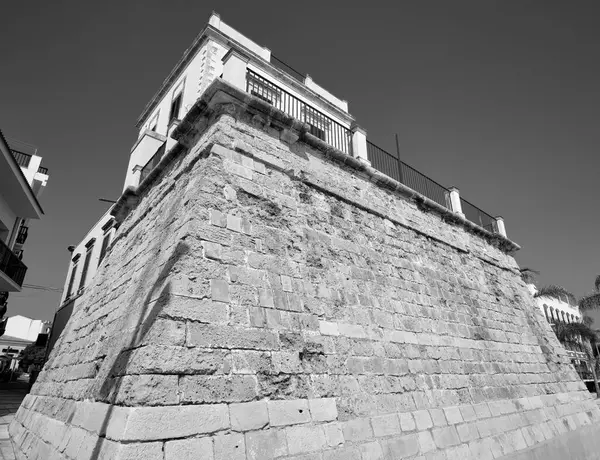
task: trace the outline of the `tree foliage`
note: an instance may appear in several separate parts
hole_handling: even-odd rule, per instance
[[[543,287],[538,290],[534,297],[549,297],[564,301],[573,305],[577,305],[577,301],[574,295],[561,286],[555,285],[549,285]]]
[[[579,301],[579,307],[582,312],[599,309],[600,307],[600,275],[597,275],[594,282],[595,292],[582,297]]]
[[[593,344],[597,341],[596,333],[587,325],[583,323],[576,323],[557,323],[555,326],[555,332],[559,341],[564,343],[579,344],[581,338],[588,341]]]
[[[594,321],[591,317],[584,315],[582,319],[583,323],[584,324],[589,327],[591,327]]]
[[[35,346],[35,344],[30,344],[22,351],[20,355],[22,359],[20,365],[26,369],[29,365],[35,362],[38,363],[42,363],[44,359],[46,350],[45,347]]]
[[[535,284],[536,278],[540,273],[539,271],[534,270],[530,268],[525,267],[525,268],[520,269],[520,275],[523,281],[527,284]]]
[[[600,308],[600,292],[596,292],[588,295],[581,298],[579,302],[579,307],[582,312],[593,310]]]

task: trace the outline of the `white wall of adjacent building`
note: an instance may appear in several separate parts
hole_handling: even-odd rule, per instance
[[[49,325],[45,321],[33,319],[19,315],[16,315],[8,318],[4,335],[30,341],[35,342],[40,333],[47,333],[49,330]]]
[[[577,305],[574,305],[568,302],[568,299],[559,299],[547,296],[541,296],[539,297],[534,297],[535,303],[545,316],[550,323],[554,323],[558,321],[567,323],[578,322],[582,322],[582,315]],[[538,291],[534,284],[529,284],[528,288],[532,295],[535,295]]]
[[[61,300],[61,304],[80,295],[83,291],[92,281],[102,260],[108,251],[115,233],[114,224],[114,219],[110,214],[110,208],[90,230],[81,242],[76,246],[71,254],[71,258]],[[86,268],[86,260],[88,260]]]
[[[27,225],[30,219],[20,219],[15,210],[10,205],[10,196],[6,197],[0,194],[0,240],[12,248],[18,231],[21,224]],[[34,155],[31,158],[29,166],[25,167],[23,166],[20,167],[34,195],[39,198],[48,182],[48,175],[36,172],[41,163],[42,157]],[[17,222],[17,217],[20,220]]]

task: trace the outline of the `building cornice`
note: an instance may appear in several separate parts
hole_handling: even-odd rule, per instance
[[[206,128],[210,123],[223,113],[232,116],[237,113],[250,113],[257,121],[261,119],[268,120],[270,125],[292,133],[291,137],[298,139],[323,153],[329,158],[355,170],[376,185],[401,195],[417,204],[422,210],[438,214],[443,221],[459,226],[483,239],[493,246],[508,254],[512,254],[520,249],[519,245],[506,237],[488,231],[384,174],[364,162],[337,149],[310,134],[309,125],[290,116],[266,102],[239,89],[220,78],[214,81],[192,107],[171,135],[179,142],[166,153],[155,168],[137,187],[128,187],[118,200],[111,212],[118,223],[122,222],[137,205],[140,198],[175,158],[186,150],[187,143]]]
[[[341,109],[286,73],[274,66],[268,61],[240,43],[229,37],[216,28],[209,24],[203,30],[194,40],[192,44],[184,53],[182,57],[163,82],[159,89],[145,107],[136,123],[136,128],[140,128],[155,108],[187,66],[193,59],[204,42],[210,38],[225,46],[237,49],[251,58],[249,64],[261,70],[297,91],[313,103],[317,102],[337,117],[350,125],[355,120],[353,116]]]
[[[157,105],[159,100],[165,95],[168,89],[175,81],[182,71],[191,61],[195,56],[198,50],[201,46],[203,42],[207,37],[207,30],[213,26],[207,25],[195,38],[190,47],[188,47],[181,58],[176,64],[164,81],[159,89],[150,100],[147,104],[136,122],[136,128],[140,128],[147,118]]]

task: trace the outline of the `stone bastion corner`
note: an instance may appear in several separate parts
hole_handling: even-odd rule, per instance
[[[137,188],[126,190],[113,210],[120,228],[90,287],[86,290],[34,386],[9,428],[18,458],[149,460],[210,459],[268,459],[313,460],[557,458],[596,458],[600,412],[520,278],[513,256],[517,243],[485,231],[309,134],[305,126],[262,101],[217,79],[174,131],[178,142]]]

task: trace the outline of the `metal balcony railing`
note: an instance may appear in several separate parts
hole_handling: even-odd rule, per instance
[[[367,151],[368,159],[374,168],[441,205],[451,210],[449,194],[449,190],[430,178],[400,160],[397,155],[392,154],[377,146],[371,142],[367,140]]]
[[[374,168],[441,205],[451,210],[450,193],[448,189],[400,160],[397,155],[388,152],[367,140],[367,149],[368,159]],[[487,213],[461,197],[462,212],[465,214],[465,218],[491,232],[498,233],[497,220]]]
[[[461,196],[461,203],[462,211],[467,219],[476,224],[493,233],[498,233],[497,220],[489,214],[484,211],[463,198]]]
[[[351,140],[352,132],[347,128],[308,104],[304,102],[268,80],[252,71],[248,69],[246,83],[246,91],[251,94],[269,103],[278,109],[295,118],[308,124],[310,128],[310,133],[344,153],[351,154]]]
[[[7,275],[11,279],[21,287],[27,270],[27,267],[20,261],[18,257],[4,242],[0,241],[0,271]]]
[[[29,166],[31,159],[32,155],[28,154],[15,150],[11,150],[13,156],[17,162],[18,165],[26,168]]]
[[[28,227],[23,225],[19,228],[19,229],[16,240],[16,243],[22,245],[26,242],[28,235]]]
[[[31,161],[32,155],[16,150],[10,150],[17,163],[20,166],[27,168],[29,167]],[[46,174],[48,173],[48,168],[39,166],[38,171],[39,173]]]

